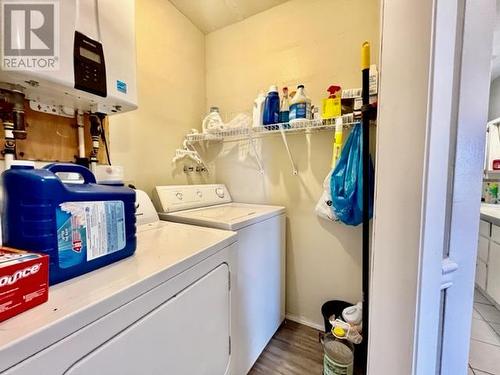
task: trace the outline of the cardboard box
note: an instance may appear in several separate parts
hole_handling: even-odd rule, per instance
[[[8,248],[0,247],[0,322],[10,318],[20,313],[47,301],[49,284],[48,281],[49,257],[46,255]]]

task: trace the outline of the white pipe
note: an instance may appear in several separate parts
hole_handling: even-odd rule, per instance
[[[4,156],[5,170],[6,170],[10,169],[14,160],[14,155],[12,154],[5,154]]]
[[[3,122],[5,138],[5,152],[4,156],[5,164],[5,170],[10,169],[11,166],[15,158],[15,147],[16,141],[14,135],[14,125],[11,121],[7,122]]]
[[[77,120],[78,132],[78,139],[79,157],[81,158],[85,158],[86,154],[85,153],[85,146],[84,125],[84,117],[83,112],[82,110],[78,110],[76,116]]]

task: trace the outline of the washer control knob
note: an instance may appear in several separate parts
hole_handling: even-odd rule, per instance
[[[217,187],[215,191],[217,196],[222,199],[223,197],[224,199],[225,193],[225,192],[223,188],[221,187]]]
[[[199,189],[196,193],[199,198],[202,198],[203,195],[201,191]]]
[[[183,200],[183,194],[181,192],[177,192],[175,195],[179,200]]]

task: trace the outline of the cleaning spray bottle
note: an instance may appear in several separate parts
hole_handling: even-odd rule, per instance
[[[322,104],[322,119],[327,120],[339,117],[341,116],[341,86],[333,85],[328,88],[329,95],[328,98],[323,99]]]

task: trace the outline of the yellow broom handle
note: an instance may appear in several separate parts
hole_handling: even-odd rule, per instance
[[[361,68],[362,70],[371,68],[370,67],[370,46],[369,42],[365,42],[362,44],[361,51]]]

